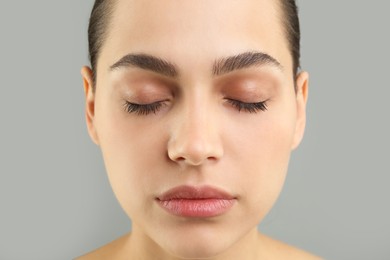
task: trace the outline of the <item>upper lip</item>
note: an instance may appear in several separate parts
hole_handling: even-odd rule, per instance
[[[228,200],[235,199],[235,197],[227,192],[215,187],[207,186],[203,186],[199,187],[183,185],[184,186],[178,186],[170,189],[157,197],[158,200],[163,201],[179,199],[221,199]]]

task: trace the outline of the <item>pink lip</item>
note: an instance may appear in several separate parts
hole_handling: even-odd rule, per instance
[[[234,205],[236,198],[228,193],[219,189],[207,186],[202,187],[184,186],[180,186],[169,190],[155,199],[161,207],[168,212],[176,216],[200,218],[215,217],[223,214],[230,210],[230,208]]]

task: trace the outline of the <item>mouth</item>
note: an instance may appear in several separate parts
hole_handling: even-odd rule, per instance
[[[176,216],[191,218],[206,218],[215,217],[227,213],[233,206],[237,200],[234,196],[226,192],[216,188],[208,186],[201,187],[185,186],[179,186],[169,190],[156,198],[157,203],[165,210],[169,213]]]

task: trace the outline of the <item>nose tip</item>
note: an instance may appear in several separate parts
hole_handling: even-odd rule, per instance
[[[203,116],[203,120],[189,120],[188,116],[186,121],[173,127],[168,144],[168,155],[171,160],[178,163],[194,166],[198,166],[204,163],[216,161],[222,157],[224,152],[218,129],[218,123],[211,120],[206,120]]]
[[[223,152],[219,145],[215,142],[208,141],[203,139],[196,138],[192,138],[180,143],[176,141],[177,142],[171,142],[169,150],[168,148],[168,155],[171,160],[178,163],[182,163],[194,166],[198,166],[203,164],[208,161],[217,161],[221,157]]]

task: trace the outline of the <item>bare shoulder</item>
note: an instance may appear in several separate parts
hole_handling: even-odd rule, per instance
[[[127,240],[129,236],[128,234],[127,234],[113,241],[108,244],[101,247],[91,252],[79,257],[78,257],[73,260],[100,260],[111,259],[116,258],[117,253],[122,251]]]
[[[262,244],[267,248],[268,248],[269,258],[272,259],[295,260],[295,259],[304,260],[322,260],[324,259],[320,257],[312,254],[303,250],[287,244],[277,240],[271,238],[264,235],[260,234],[260,239]]]

